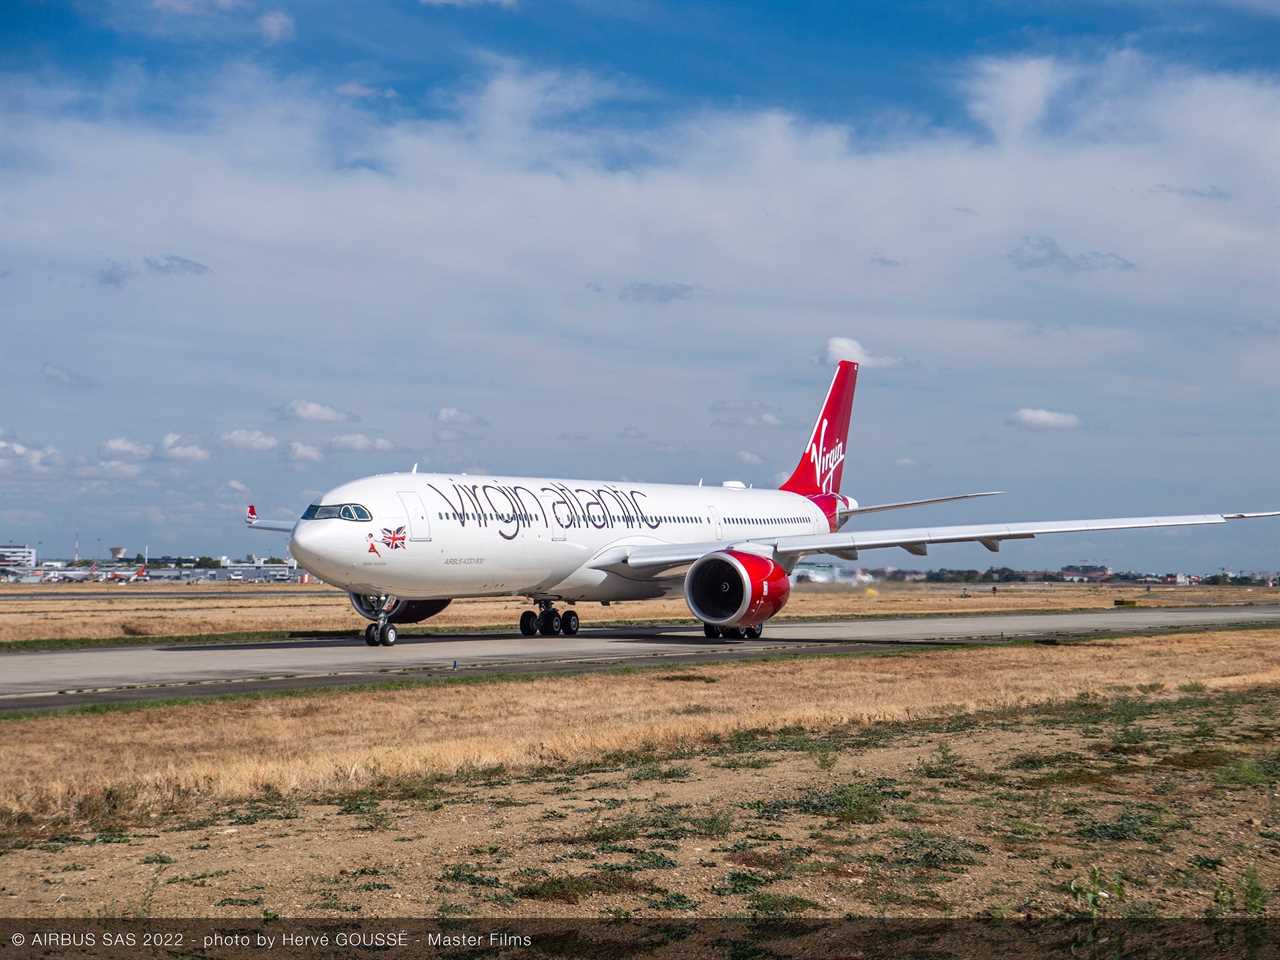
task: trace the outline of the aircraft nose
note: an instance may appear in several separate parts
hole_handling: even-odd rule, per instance
[[[333,576],[340,565],[340,561],[334,550],[333,538],[327,528],[331,526],[329,521],[317,521],[303,520],[296,524],[290,538],[289,549],[293,557],[307,570],[323,579]]]

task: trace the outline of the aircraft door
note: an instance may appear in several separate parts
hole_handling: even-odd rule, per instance
[[[724,539],[723,529],[720,515],[716,507],[708,505],[707,510],[707,514],[710,520],[711,529],[716,540]]]
[[[413,541],[431,541],[431,535],[429,517],[420,495],[415,491],[401,491],[397,494],[405,509],[408,519],[408,540]]]

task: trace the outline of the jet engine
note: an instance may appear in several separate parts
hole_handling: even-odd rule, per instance
[[[396,601],[389,614],[389,621],[398,624],[417,623],[436,615],[445,609],[450,603],[450,599],[416,600],[407,600],[401,599]],[[377,621],[381,604],[379,597],[353,593],[350,596],[351,603],[356,612],[368,620]]]
[[[685,579],[684,591],[687,604],[695,616],[706,624],[718,627],[754,626],[762,623],[781,611],[789,598],[790,584],[786,571],[772,559],[743,551],[728,550],[712,552],[701,557],[690,568]]]

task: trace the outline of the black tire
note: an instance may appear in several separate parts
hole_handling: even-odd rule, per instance
[[[743,639],[743,633],[742,628],[732,627],[730,628],[722,628],[721,634],[724,639]]]
[[[562,634],[566,636],[574,636],[579,632],[580,624],[580,618],[574,610],[567,610],[561,616],[560,621],[560,629]]]
[[[753,625],[742,629],[743,634],[746,639],[759,639],[762,635],[763,629],[762,625]]]
[[[544,636],[554,636],[559,634],[561,626],[561,616],[556,610],[547,610],[542,613],[539,618],[539,632]]]
[[[708,623],[704,623],[704,636],[710,639],[719,639],[721,636],[721,628],[717,626]]]
[[[529,637],[536,635],[538,631],[539,621],[538,613],[528,610],[522,613],[519,623],[519,628],[522,636]]]
[[[391,623],[387,623],[379,629],[379,641],[382,646],[388,647],[396,645],[398,637],[398,631],[395,625]]]
[[[366,645],[372,646],[379,646],[378,630],[378,625],[375,623],[371,623],[366,626],[364,633],[364,638]]]

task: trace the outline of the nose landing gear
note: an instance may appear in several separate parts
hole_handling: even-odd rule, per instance
[[[538,600],[539,612],[529,610],[522,614],[519,623],[520,631],[523,636],[530,637],[535,635],[552,636],[559,634],[570,636],[578,634],[580,621],[576,612],[571,609],[561,613],[555,609],[552,600]]]

